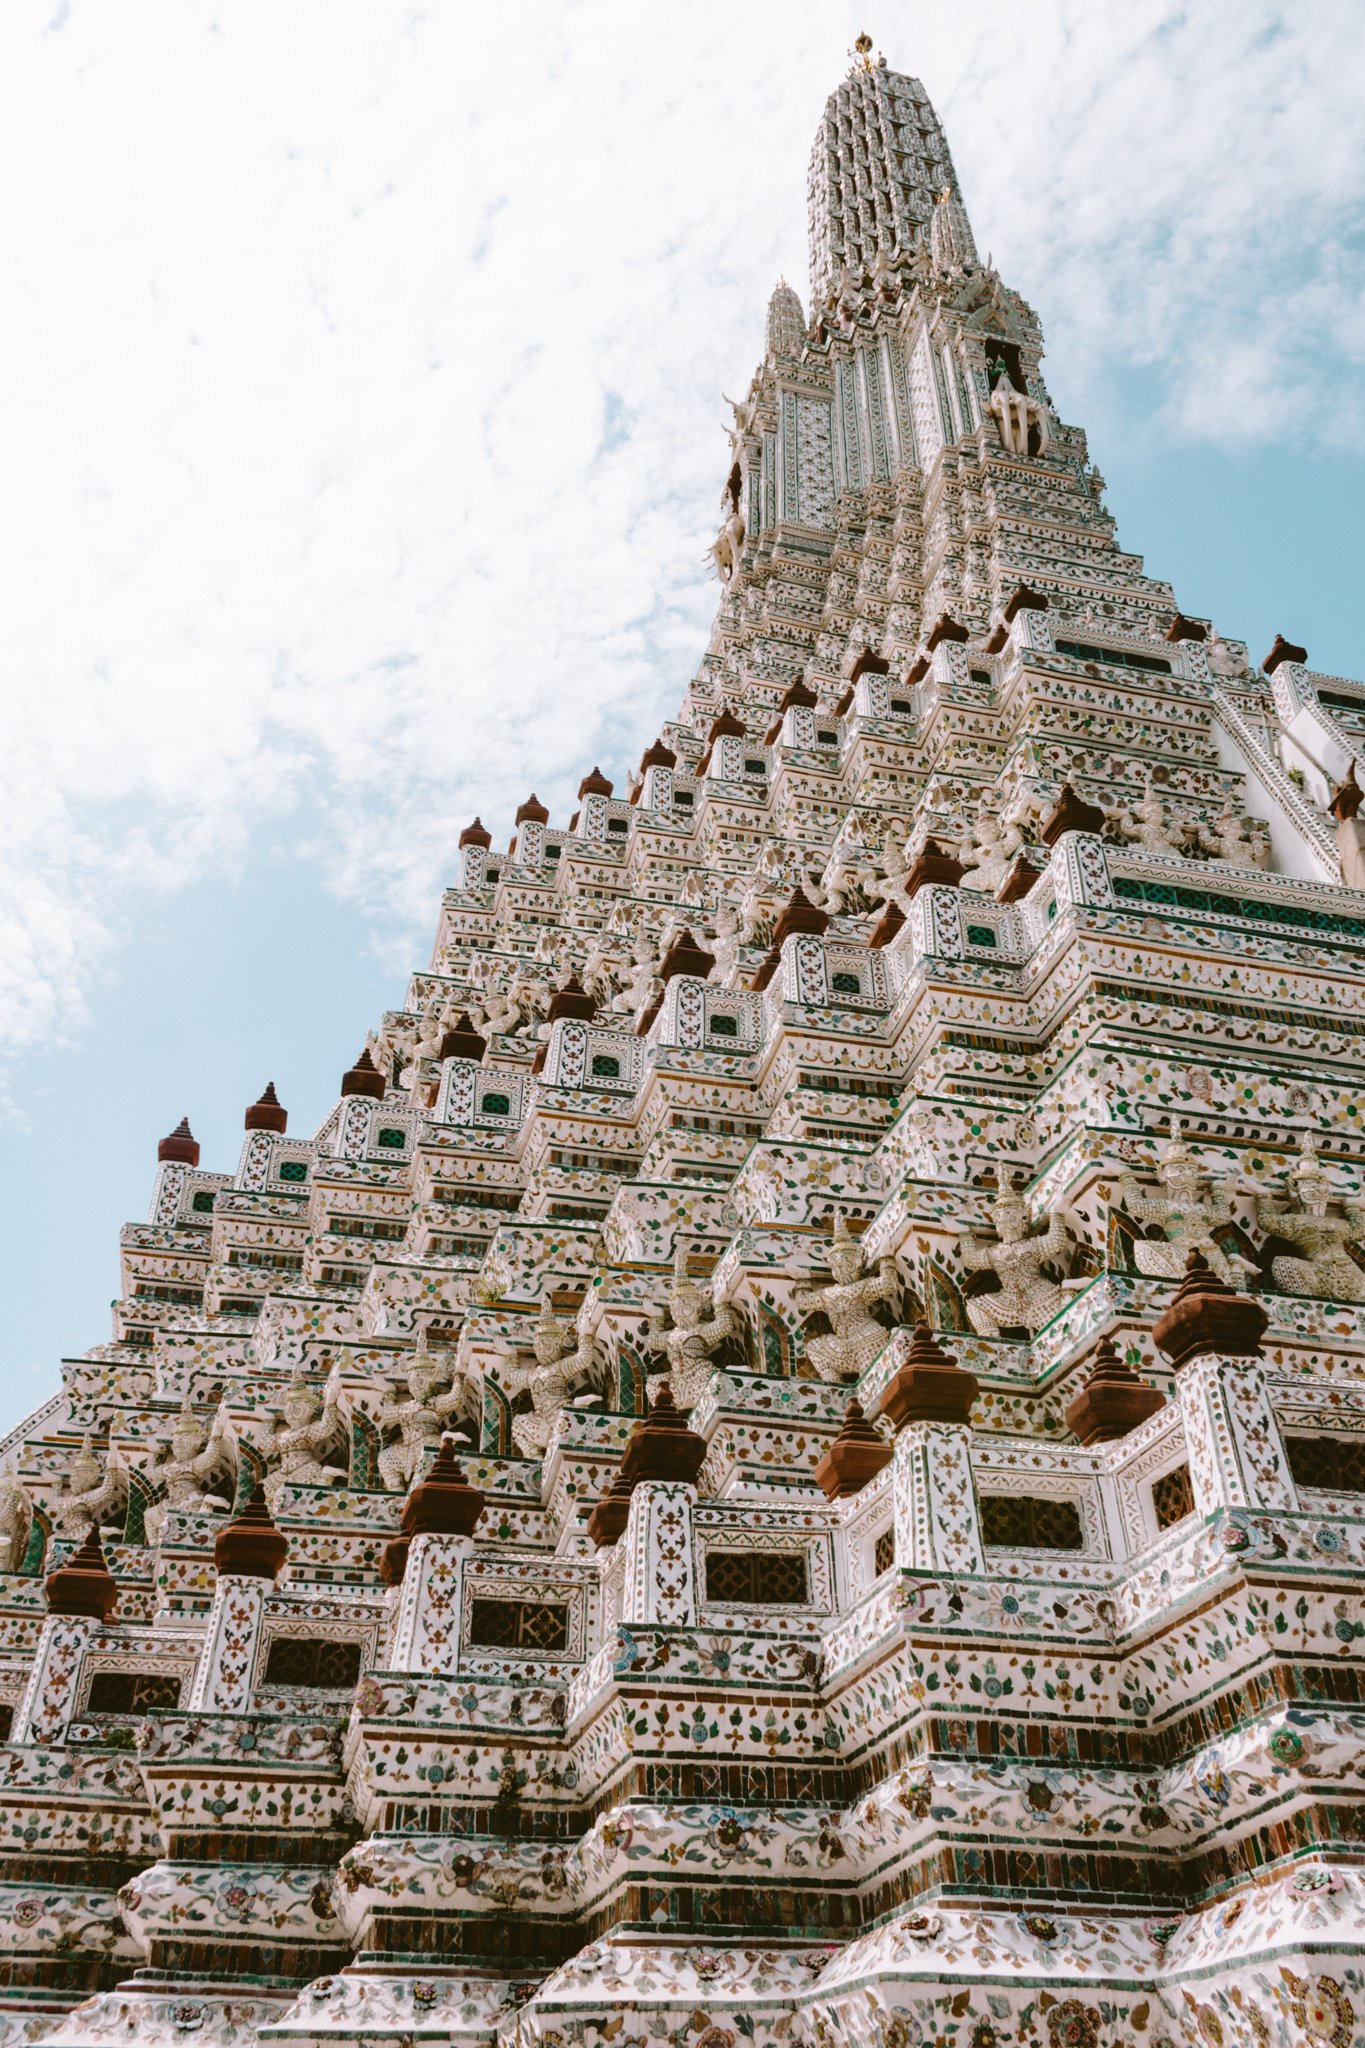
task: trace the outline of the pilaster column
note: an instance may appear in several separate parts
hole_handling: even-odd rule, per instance
[[[695,1624],[698,1618],[698,1597],[694,1557],[693,1512],[698,1493],[693,1485],[679,1482],[642,1480],[634,1486],[624,1538],[626,1564],[622,1622],[685,1625]]]
[[[1264,1371],[1258,1358],[1207,1352],[1181,1368],[1176,1378],[1197,1512],[1204,1516],[1228,1508],[1295,1511],[1299,1504],[1280,1431],[1268,1394]]]
[[[10,1740],[16,1744],[31,1743],[59,1744],[64,1742],[75,1714],[82,1662],[88,1645],[103,1626],[98,1618],[54,1613],[44,1621],[32,1669],[15,1718]]]
[[[893,1489],[895,1560],[898,1567],[980,1574],[986,1570],[970,1456],[971,1430],[966,1425],[918,1420],[903,1425],[894,1446]]]
[[[464,1563],[473,1556],[474,1544],[470,1536],[439,1533],[419,1533],[413,1537],[408,1553],[388,1664],[391,1670],[450,1673],[457,1668],[460,1650]]]
[[[273,1589],[271,1581],[260,1577],[220,1573],[189,1701],[190,1710],[240,1712],[249,1708],[267,1596]]]

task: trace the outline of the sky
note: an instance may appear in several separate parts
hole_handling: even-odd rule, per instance
[[[801,0],[406,6],[359,0],[10,0],[0,15],[0,173],[10,201],[0,260],[0,547],[0,1273],[0,1429],[56,1389],[60,1359],[107,1339],[120,1223],[146,1215],[158,1138],[187,1113],[214,1170],[236,1165],[243,1107],[273,1078],[298,1130],[316,1127],[370,1027],[426,958],[460,829],[477,811],[499,838],[532,788],[566,821],[580,775],[595,762],[619,780],[675,706],[703,650],[717,595],[705,560],[726,468],[724,393],[748,387],[772,284],[784,274],[806,298],[805,169],[815,127],[860,29],[927,87],[945,126],[979,246],[1042,315],[1054,404],[1089,433],[1123,543],[1259,658],[1281,630],[1329,672],[1363,672],[1357,601],[1365,427],[1365,39],[1346,1],[962,0],[953,7]]]

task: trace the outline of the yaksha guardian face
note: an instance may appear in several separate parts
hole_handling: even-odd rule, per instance
[[[862,1269],[862,1255],[856,1240],[836,1239],[828,1254],[831,1272],[837,1284],[850,1285],[860,1277]]]

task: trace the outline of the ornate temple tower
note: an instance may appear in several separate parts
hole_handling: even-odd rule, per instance
[[[921,86],[863,49],[821,120],[810,167],[811,309],[779,283],[721,482],[716,626],[683,703],[620,790],[594,766],[565,824],[530,796],[502,853],[479,820],[462,832],[429,963],[372,1031],[318,1131],[294,1135],[272,1088],[249,1107],[236,1170],[206,1170],[187,1122],[160,1143],[149,1220],[125,1228],[112,1341],[63,1364],[62,1391],[12,1435],[1,1474],[0,2042],[382,2043],[937,2048],[1352,2044],[1363,2038],[1360,1718],[1365,1617],[1365,836],[1357,771],[1365,693],[1279,639],[1259,669],[1118,547],[1083,436],[1051,408],[1036,316],[980,257],[942,132]]]

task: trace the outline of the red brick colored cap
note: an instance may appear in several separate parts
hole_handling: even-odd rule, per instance
[[[703,949],[688,928],[684,928],[676,937],[660,961],[659,974],[662,981],[666,983],[679,974],[705,980],[715,963],[714,956]]]
[[[284,1135],[287,1125],[287,1110],[279,1103],[273,1082],[270,1082],[256,1102],[247,1107],[244,1118],[244,1127],[247,1131],[264,1130]]]
[[[157,1151],[158,1162],[180,1162],[195,1168],[200,1162],[200,1146],[193,1136],[187,1118],[183,1118],[171,1133],[159,1141]]]
[[[597,1002],[584,991],[576,976],[572,976],[563,988],[556,991],[551,1000],[547,1013],[546,1021],[551,1024],[561,1018],[583,1021],[590,1021],[596,1016]]]
[[[942,642],[966,643],[970,636],[967,628],[954,619],[951,614],[944,611],[931,628],[926,639],[926,647],[931,653]]]
[[[1208,628],[1206,623],[1188,617],[1178,612],[1166,630],[1165,637],[1168,642],[1175,643],[1186,641],[1201,642],[1207,638]]]
[[[1166,1406],[1162,1394],[1122,1360],[1108,1336],[1101,1336],[1093,1347],[1091,1369],[1083,1386],[1064,1411],[1066,1423],[1083,1446],[1120,1440]]]
[[[599,767],[596,766],[583,778],[579,785],[578,796],[580,800],[590,794],[599,794],[609,798],[613,792],[613,782],[603,775]]]
[[[446,1030],[442,1037],[438,1056],[440,1060],[454,1057],[478,1061],[482,1060],[488,1042],[475,1028],[467,1012],[462,1012],[454,1026]]]
[[[1255,1356],[1261,1353],[1261,1339],[1270,1319],[1259,1303],[1238,1293],[1214,1273],[1201,1251],[1195,1249],[1188,1254],[1185,1277],[1166,1311],[1153,1326],[1153,1341],[1177,1368],[1205,1354],[1216,1353],[1232,1356]]]
[[[217,1533],[214,1552],[215,1567],[220,1576],[243,1576],[275,1581],[288,1553],[288,1541],[275,1524],[266,1501],[263,1484],[258,1480],[242,1509]]]
[[[858,1492],[892,1460],[893,1449],[867,1419],[860,1403],[853,1398],[848,1403],[840,1429],[815,1466],[815,1479],[829,1499],[846,1498]]]
[[[1273,674],[1280,664],[1285,661],[1306,665],[1308,659],[1307,650],[1303,647],[1289,642],[1281,635],[1277,633],[1273,646],[1262,664],[1264,674]]]
[[[663,1380],[647,1416],[637,1423],[626,1445],[620,1470],[624,1481],[632,1487],[644,1479],[692,1483],[705,1457],[705,1441],[689,1429],[685,1416],[676,1406],[669,1381]]]
[[[343,1075],[341,1085],[341,1096],[368,1096],[382,1101],[385,1091],[384,1077],[375,1066],[369,1051],[366,1047],[354,1066]]]
[[[1049,600],[1045,595],[1025,584],[1020,584],[1015,589],[1003,607],[1002,615],[1005,621],[1011,623],[1021,611],[1029,610],[1046,612],[1049,608]]]
[[[516,811],[514,822],[518,827],[524,822],[537,822],[545,824],[549,821],[549,810],[541,804],[533,791],[529,799],[522,803]]]
[[[435,1460],[426,1475],[410,1492],[402,1517],[402,1532],[410,1538],[425,1533],[470,1535],[484,1511],[485,1497],[483,1493],[469,1484],[456,1457],[456,1438],[446,1433],[441,1440]]]
[[[676,754],[659,738],[642,755],[639,772],[644,773],[651,767],[656,766],[670,769],[676,766]]]
[[[773,931],[773,946],[779,949],[788,937],[795,933],[821,934],[829,927],[829,915],[809,900],[798,884],[777,918]]]
[[[81,1544],[65,1561],[46,1577],[45,1588],[48,1610],[52,1613],[108,1621],[118,1601],[117,1584],[109,1570],[96,1529],[92,1524]]]
[[[889,663],[885,658],[869,649],[863,648],[855,657],[848,671],[848,680],[851,686],[865,674],[886,675],[890,672]]]
[[[483,826],[480,818],[476,817],[474,821],[461,832],[458,845],[462,849],[469,845],[481,846],[486,849],[491,847],[492,842],[490,833]]]

